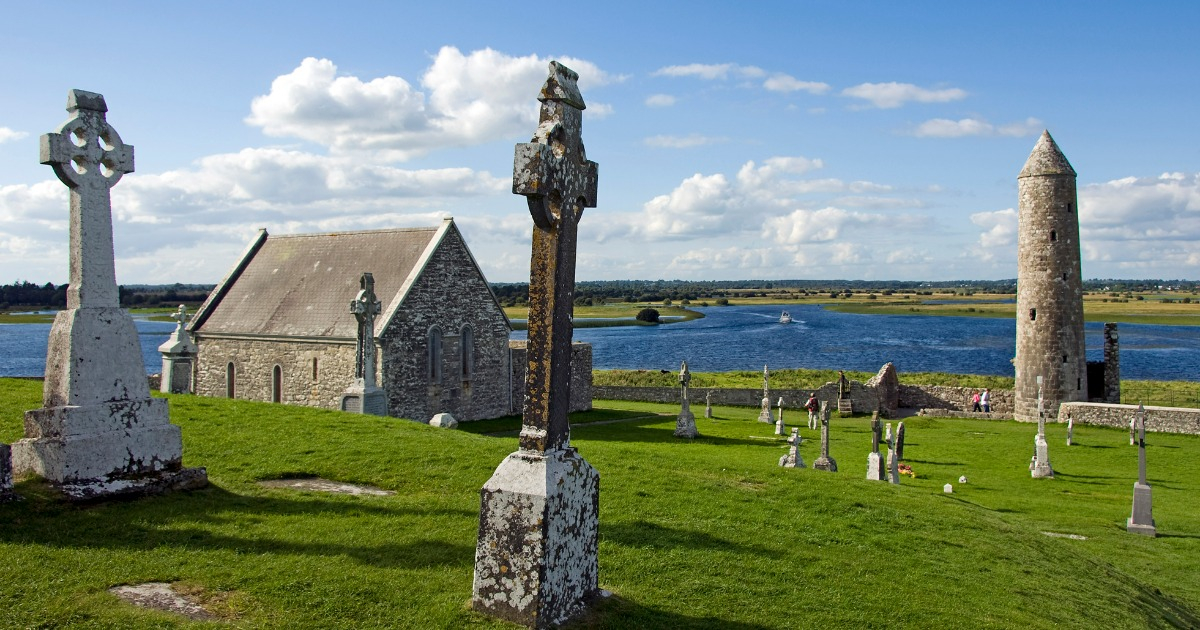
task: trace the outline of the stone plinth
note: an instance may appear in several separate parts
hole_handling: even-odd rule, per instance
[[[539,453],[523,449],[506,457],[483,488],[472,605],[476,610],[537,629],[551,627],[576,615],[598,591],[598,525],[599,475],[572,447]]]
[[[187,320],[185,306],[181,304],[173,318],[177,320],[176,328],[166,341],[157,348],[162,355],[162,370],[160,382],[160,391],[164,393],[193,393],[193,372],[198,350],[190,332],[184,327]]]
[[[1135,481],[1132,512],[1130,517],[1127,521],[1127,531],[1152,537],[1156,536],[1156,528],[1152,514],[1151,487],[1147,484]]]
[[[1039,433],[1035,439],[1035,459],[1031,474],[1032,478],[1054,478],[1054,472],[1051,466],[1048,455],[1048,444],[1045,438],[1044,434]]]
[[[698,436],[698,431],[696,427],[694,415],[690,410],[688,401],[684,399],[681,412],[677,418],[676,428],[673,434],[676,437],[691,439]]]
[[[866,479],[869,480],[881,481],[885,480],[884,464],[881,454],[877,452],[870,452],[868,458]]]
[[[363,414],[384,416],[388,415],[387,410],[387,399],[386,394],[382,388],[373,385],[368,386],[360,379],[356,384],[349,386],[340,398],[339,408],[343,411]]]

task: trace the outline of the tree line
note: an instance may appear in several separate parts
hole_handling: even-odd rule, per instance
[[[174,306],[180,304],[197,305],[205,300],[214,285],[184,284],[177,283],[170,285],[119,285],[119,296],[121,307],[140,307]],[[6,285],[0,285],[0,310],[20,309],[44,310],[66,308],[68,284],[56,285],[50,282],[40,285],[26,281],[19,281]]]

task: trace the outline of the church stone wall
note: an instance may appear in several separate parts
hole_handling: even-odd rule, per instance
[[[507,416],[510,406],[510,367],[508,349],[509,325],[482,276],[477,270],[464,243],[456,230],[450,230],[410,290],[404,304],[381,336],[381,385],[387,396],[390,415],[426,422],[437,413],[451,413],[459,422]],[[439,354],[441,381],[434,380],[430,368],[429,331],[436,326],[441,332],[442,346]],[[464,375],[461,330],[469,325],[473,336],[473,364]]]
[[[204,396],[227,397],[226,378],[228,364],[232,362],[235,368],[234,398],[267,402],[272,401],[272,383],[274,366],[281,367],[280,403],[332,409],[338,409],[340,396],[352,382],[355,366],[355,345],[353,341],[328,342],[210,337],[198,334],[197,343],[199,349],[195,373],[196,393]],[[313,367],[314,359],[316,363],[315,379]]]
[[[591,344],[573,341],[571,360],[571,376],[569,412],[591,411],[593,394],[592,373],[593,356]],[[525,380],[528,367],[527,348],[527,340],[512,340],[508,343],[511,355],[512,374],[511,385],[512,414],[522,414],[525,392]]]
[[[1136,414],[1138,409],[1136,405],[1075,402],[1062,404],[1057,419],[1061,424],[1073,419],[1075,424],[1083,424],[1128,429],[1130,421]],[[1145,410],[1146,416],[1146,431],[1151,432],[1177,433],[1195,435],[1200,434],[1200,409],[1147,406]]]

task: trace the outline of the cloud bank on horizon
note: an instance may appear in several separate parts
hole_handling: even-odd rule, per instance
[[[753,137],[710,123],[715,99],[820,122],[835,114],[878,127],[881,136],[925,143],[1017,138],[1032,146],[1045,124],[1027,111],[1005,118],[975,112],[977,91],[940,82],[852,81],[845,85],[797,72],[738,62],[661,64],[641,71],[582,58],[556,57],[578,72],[587,107],[583,140],[616,155],[588,155],[600,162],[600,208],[586,212],[580,231],[579,278],[780,279],[784,278],[953,279],[1016,277],[1015,177],[1024,156],[985,178],[1010,191],[1008,205],[932,176],[925,182],[856,174],[841,151],[793,150],[773,141],[770,124]],[[431,225],[454,214],[490,281],[527,280],[530,220],[522,202],[511,195],[511,142],[527,141],[537,124],[536,96],[551,57],[525,51],[463,50],[447,44],[434,53],[419,76],[371,75],[340,69],[337,58],[304,57],[289,71],[262,80],[260,92],[243,103],[243,124],[261,132],[264,142],[234,151],[194,156],[184,168],[128,174],[112,192],[120,283],[214,282],[224,275],[259,226],[280,234]],[[1137,173],[1109,181],[1079,180],[1081,235],[1085,277],[1200,277],[1200,173],[1169,172],[1158,175]],[[64,281],[66,273],[66,189],[47,169],[43,181],[0,183],[0,280]],[[26,149],[54,127],[18,129],[0,113],[0,147]],[[623,158],[639,160],[640,180],[626,182],[609,175]],[[652,111],[681,123],[658,131],[638,122]],[[122,111],[134,104],[110,101],[110,119],[124,137]],[[872,119],[873,115],[904,111],[902,118]]]

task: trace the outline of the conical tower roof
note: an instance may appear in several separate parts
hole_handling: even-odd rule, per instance
[[[1034,148],[1020,173],[1018,178],[1048,175],[1064,175],[1077,176],[1077,174],[1048,131],[1044,131]]]

